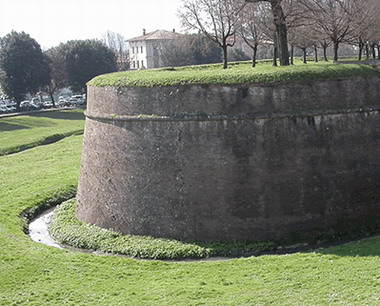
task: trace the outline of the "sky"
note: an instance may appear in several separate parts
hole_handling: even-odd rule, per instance
[[[142,35],[143,29],[148,32],[160,29],[182,31],[177,14],[180,4],[180,0],[0,0],[1,13],[0,18],[0,38],[14,30],[18,32],[24,31],[37,41],[41,46],[43,50],[56,46],[69,40],[102,38],[108,30],[122,35],[127,39]]]

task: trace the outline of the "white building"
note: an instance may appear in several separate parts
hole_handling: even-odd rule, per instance
[[[157,30],[146,34],[145,29],[143,31],[143,35],[127,40],[129,46],[130,60],[130,69],[141,69],[163,67],[161,56],[162,48],[168,40],[176,39],[183,34],[176,33],[175,30],[171,31],[161,30]]]

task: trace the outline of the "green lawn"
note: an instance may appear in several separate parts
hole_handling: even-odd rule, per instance
[[[0,305],[170,305],[319,305],[380,305],[380,237],[372,238],[338,247],[329,248],[315,252],[235,259],[224,261],[182,262],[143,261],[122,257],[93,255],[57,249],[32,242],[23,230],[24,223],[19,215],[26,209],[38,208],[49,199],[53,202],[70,197],[78,179],[82,136],[70,136],[52,144],[36,147],[16,154],[0,156]],[[34,135],[40,127],[34,125],[35,116],[24,117],[29,133]],[[66,122],[50,118],[55,122],[54,131],[61,134]],[[9,132],[1,130],[0,137]],[[42,113],[40,119],[48,119]],[[12,124],[11,117],[5,122]],[[14,145],[9,141],[8,147]]]
[[[75,109],[76,110],[60,111],[56,111],[37,113],[21,116],[4,118],[0,119],[0,155],[4,155],[21,151],[38,145],[50,143],[59,140],[66,136],[76,134],[83,134],[83,110]]]
[[[120,72],[102,75],[94,78],[87,84],[91,86],[112,86],[116,87],[135,86],[143,87],[162,86],[192,84],[236,84],[253,83],[290,82],[306,80],[331,79],[339,79],[360,76],[380,76],[380,72],[372,67],[366,65],[348,64],[341,64],[337,65],[331,62],[311,62],[305,65],[300,61],[295,61],[295,65],[291,66],[273,67],[271,63],[265,62],[260,62],[254,69],[249,62],[242,62],[230,64],[228,69],[223,69],[221,64],[190,66],[171,68],[164,68],[145,70]]]

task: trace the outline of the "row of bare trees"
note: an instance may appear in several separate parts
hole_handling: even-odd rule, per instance
[[[272,43],[274,50],[274,59],[273,64],[277,66],[277,57],[282,65],[288,65],[293,63],[293,52],[295,47],[304,51],[304,62],[306,62],[307,49],[312,48],[318,61],[317,50],[323,48],[324,60],[327,60],[326,50],[331,45],[334,51],[334,61],[338,61],[339,47],[342,43],[346,43],[357,46],[359,51],[359,61],[365,48],[367,57],[371,51],[373,56],[380,56],[380,24],[377,19],[380,14],[380,0],[375,0],[182,0],[182,7],[179,12],[179,16],[184,26],[188,29],[197,30],[219,45],[223,52],[224,68],[227,68],[227,58],[228,48],[234,46],[237,38],[241,38],[252,50],[252,62],[254,67],[258,45]]]

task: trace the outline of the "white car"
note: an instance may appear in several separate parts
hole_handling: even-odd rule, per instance
[[[22,101],[20,104],[20,108],[23,109],[30,109],[31,107],[30,101],[24,100],[26,101]]]
[[[44,102],[43,103],[43,108],[50,108],[54,106],[52,102],[53,101],[46,101]]]
[[[15,112],[16,111],[16,107],[10,105],[6,105],[8,106],[4,106],[8,109],[9,112]]]
[[[84,95],[76,95],[72,96],[70,100],[73,100],[75,104],[79,105],[83,105],[85,102],[85,100]]]
[[[8,108],[4,105],[0,105],[0,113],[8,113],[9,112]]]

